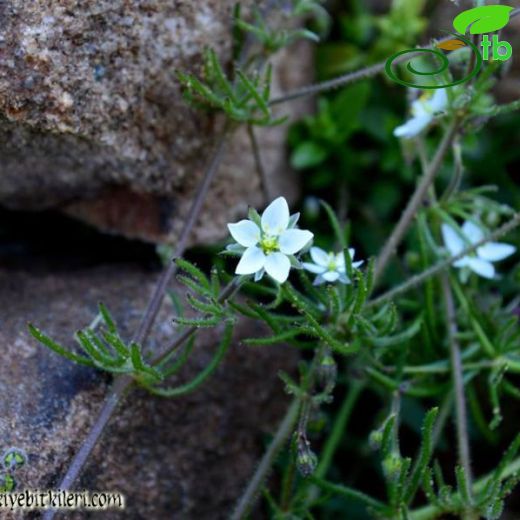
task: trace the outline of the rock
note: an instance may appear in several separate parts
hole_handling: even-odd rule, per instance
[[[176,71],[200,73],[203,49],[208,46],[214,47],[225,64],[229,65],[231,53],[231,12],[236,0],[175,1],[149,0],[100,0],[95,2],[6,0],[0,7],[0,204],[13,209],[40,209],[57,207],[102,229],[155,242],[174,241],[221,126],[216,118],[188,108],[182,99]],[[264,203],[245,130],[240,130],[233,141],[205,208],[195,241],[221,238],[225,233],[224,223],[243,215],[247,204],[258,206]],[[295,182],[287,167],[284,151],[286,126],[259,130],[259,138],[273,193],[294,197],[297,191]],[[280,54],[275,66],[274,93],[308,83],[312,64],[307,46],[301,45]],[[280,113],[301,115],[304,105],[292,103],[279,109]],[[248,0],[241,3],[246,11],[255,2]]]
[[[77,489],[120,491],[128,499],[125,513],[112,513],[106,518],[192,518],[213,520],[227,517],[230,508],[243,489],[262,451],[262,436],[279,421],[287,404],[277,373],[278,369],[293,366],[294,360],[285,348],[249,349],[238,344],[241,337],[264,333],[251,323],[243,320],[237,327],[235,340],[229,355],[208,383],[191,395],[173,400],[152,397],[144,390],[133,391],[117,411],[77,484]],[[0,369],[0,452],[13,447],[24,450],[28,456],[28,463],[15,473],[19,489],[48,489],[56,486],[96,417],[111,379],[103,373],[69,363],[36,343],[27,333],[28,320],[38,325],[54,338],[68,345],[72,344],[71,333],[92,321],[97,302],[102,299],[112,310],[127,337],[136,327],[156,276],[128,264],[35,276],[23,271],[0,271],[0,346],[2,350]],[[191,364],[181,376],[183,382],[207,363],[215,349],[215,331],[201,333]],[[165,305],[155,330],[153,341],[162,345],[171,335],[171,306]],[[68,514],[62,518],[85,518],[85,513]]]

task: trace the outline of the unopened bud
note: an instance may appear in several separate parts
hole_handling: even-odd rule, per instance
[[[314,472],[316,468],[318,463],[318,459],[315,453],[311,450],[310,445],[306,438],[302,437],[298,440],[297,453],[297,460],[296,462],[297,468],[301,475],[305,478],[311,476]]]
[[[369,437],[369,444],[371,449],[375,451],[379,450],[381,447],[383,439],[383,432],[380,430],[375,430],[373,431],[372,431]]]
[[[319,365],[317,369],[317,374],[318,380],[320,384],[323,388],[333,389],[336,383],[337,377],[337,365],[332,355],[328,352],[322,356]]]
[[[394,454],[386,458],[383,462],[383,471],[387,479],[395,482],[399,478],[402,466],[402,460],[400,456]]]

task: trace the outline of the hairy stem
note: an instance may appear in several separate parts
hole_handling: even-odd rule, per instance
[[[59,485],[57,489],[64,490],[70,489],[79,475],[85,463],[91,454],[103,432],[107,424],[122,398],[133,383],[133,379],[129,376],[122,376],[116,379],[109,393],[95,422],[72,461],[65,475]],[[52,520],[57,510],[47,510],[43,516],[43,520]]]
[[[353,410],[358,400],[366,385],[363,382],[355,381],[351,386],[338,412],[331,432],[327,439],[323,448],[321,451],[319,463],[313,477],[319,479],[325,478],[333,459],[334,455],[344,436],[350,418]],[[306,499],[307,503],[311,503],[316,499],[318,491],[317,486],[313,485],[308,490]]]
[[[268,202],[273,199],[271,191],[269,180],[263,162],[259,145],[256,136],[254,128],[252,125],[247,125],[247,129],[252,149],[256,167],[258,175],[259,175],[261,188],[264,196],[265,201]]]
[[[222,159],[229,128],[226,127],[216,146],[215,151],[206,170],[204,177],[198,188],[187,216],[181,233],[175,248],[173,258],[177,258],[183,255],[186,249],[193,228],[197,221],[204,203],[211,184],[217,173]],[[177,263],[171,262],[163,273],[152,295],[142,320],[133,341],[143,347],[148,336],[163,302],[164,296],[169,283],[177,271]]]
[[[112,415],[128,389],[133,383],[133,379],[128,376],[121,376],[115,380],[99,414],[77,453],[74,457],[66,473],[59,486],[62,490],[70,489],[80,474],[83,467],[101,436]],[[178,241],[174,256],[176,258],[184,253],[189,237],[198,218],[210,186],[220,166],[229,129],[227,127],[218,141],[215,151],[196,194],[187,216],[185,224]],[[143,345],[154,323],[162,304],[167,287],[177,270],[177,264],[172,261],[162,275],[154,291],[137,332],[133,341],[139,344]],[[55,510],[48,510],[44,516],[44,520],[52,520],[55,514]]]
[[[464,387],[463,371],[460,348],[457,337],[458,333],[458,329],[456,317],[456,311],[448,273],[443,273],[441,277],[442,289],[445,302],[445,306],[449,348],[452,374],[455,404],[455,417],[458,447],[459,461],[463,468],[466,475],[466,493],[471,499],[472,485],[472,475],[470,453],[469,439],[467,427],[467,418],[466,399]]]
[[[476,249],[489,242],[497,240],[511,231],[520,226],[520,212],[514,215],[512,219],[492,233],[478,242],[466,248],[458,254],[447,259],[439,262],[435,265],[421,273],[412,277],[401,285],[383,294],[367,303],[367,307],[371,307],[385,303],[392,300],[401,295],[419,286],[427,280],[450,267],[453,263],[469,254],[473,253]]]
[[[320,455],[320,461],[315,473],[315,477],[320,478],[324,478],[332,462],[335,453],[342,439],[353,410],[365,386],[362,382],[355,381],[352,385],[338,413],[332,430],[326,442]]]
[[[408,203],[397,225],[388,239],[379,256],[377,261],[374,275],[376,283],[384,272],[391,258],[395,253],[398,247],[412,223],[425,198],[425,197],[435,178],[441,166],[446,154],[451,146],[459,127],[459,120],[455,119],[450,125],[445,134],[430,165],[429,165],[411,198]]]
[[[378,64],[355,71],[324,82],[300,88],[286,93],[274,98],[270,101],[270,105],[274,105],[295,100],[301,98],[315,95],[353,83],[376,76],[380,73],[385,71],[386,61]],[[419,52],[415,54],[411,53],[404,55],[393,62],[395,64],[403,63],[412,58],[421,55]],[[449,40],[454,37],[449,36],[436,41],[433,45],[421,47],[425,49],[432,49],[438,44]],[[513,18],[520,15],[520,7],[511,12],[510,18]]]
[[[277,431],[271,443],[265,453],[256,470],[245,491],[237,504],[235,509],[230,517],[230,520],[240,520],[244,519],[252,507],[269,472],[280,450],[282,449],[292,432],[297,420],[300,407],[300,402],[297,398],[290,406]]]

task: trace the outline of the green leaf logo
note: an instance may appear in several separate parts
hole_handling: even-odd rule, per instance
[[[508,24],[510,17],[510,13],[513,9],[513,7],[498,5],[492,5],[488,6],[482,6],[465,11],[459,14],[454,20],[453,25],[456,31],[461,34],[465,34],[469,31],[470,34],[481,34],[493,32],[500,30]]]

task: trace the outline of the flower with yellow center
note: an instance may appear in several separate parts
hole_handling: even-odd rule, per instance
[[[317,275],[314,282],[315,285],[320,285],[326,283],[334,283],[338,281],[344,284],[349,284],[350,280],[346,273],[345,258],[343,252],[337,253],[332,252],[328,253],[322,249],[317,247],[312,247],[309,252],[314,263],[302,263],[304,269]],[[363,261],[354,262],[355,250],[351,248],[349,254],[352,261],[352,267],[358,269],[363,263]]]
[[[295,255],[307,246],[313,240],[313,234],[309,231],[295,228],[299,214],[290,216],[288,204],[284,197],[279,197],[268,206],[260,217],[254,212],[255,218],[248,220],[243,220],[237,223],[227,224],[230,233],[237,243],[228,246],[227,250],[233,253],[241,253],[241,258],[234,272],[239,275],[255,275],[255,281],[261,280],[265,272],[279,283],[284,283],[288,278],[291,266],[297,264]]]

